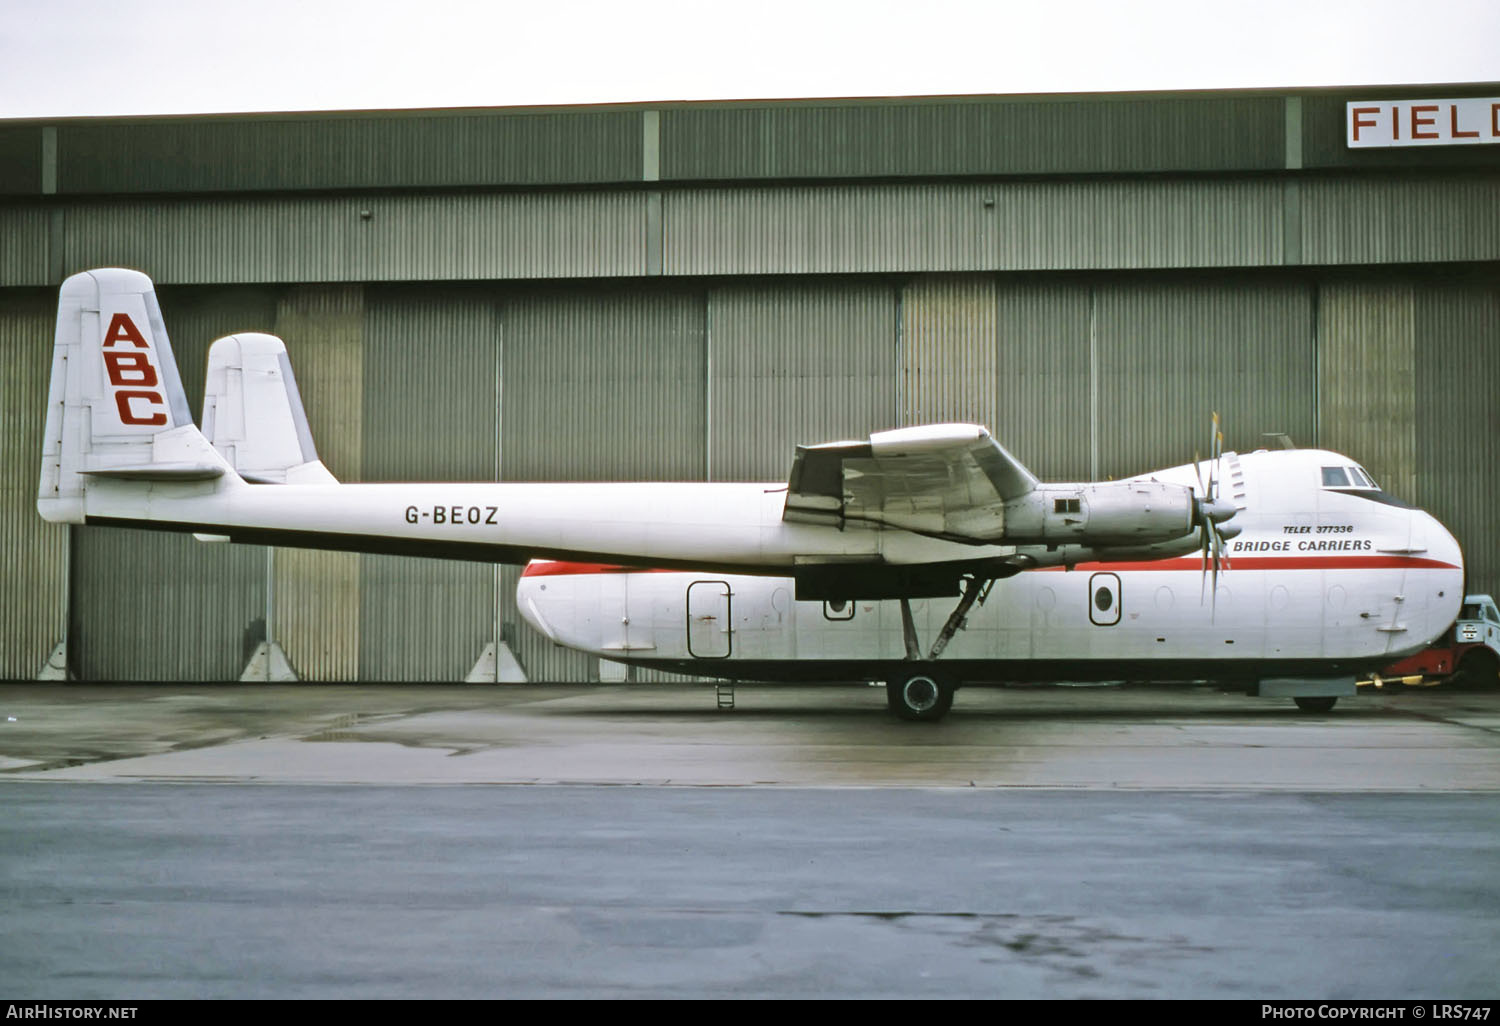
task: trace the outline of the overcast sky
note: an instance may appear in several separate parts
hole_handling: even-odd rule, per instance
[[[752,0],[739,4],[666,0],[496,0],[256,0],[0,0],[0,117],[574,104],[678,100],[1157,90],[1500,81],[1500,0],[1118,0],[1029,0]]]

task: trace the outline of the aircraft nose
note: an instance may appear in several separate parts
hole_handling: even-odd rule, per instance
[[[1445,629],[1458,615],[1464,596],[1466,573],[1461,547],[1457,539],[1440,520],[1424,511],[1415,511],[1410,545],[1416,557],[1428,561],[1429,574],[1436,574],[1436,579],[1431,579],[1431,588],[1436,591],[1436,596],[1429,594],[1429,615],[1433,618],[1429,626],[1434,635]]]
[[[1430,558],[1436,559],[1454,566],[1462,573],[1464,568],[1461,546],[1457,539],[1441,521],[1425,511],[1418,511],[1418,520],[1414,527],[1414,541],[1419,530],[1425,537],[1425,545],[1420,542],[1412,547],[1425,547]]]

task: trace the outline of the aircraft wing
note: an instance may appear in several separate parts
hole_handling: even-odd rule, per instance
[[[867,442],[840,442],[798,448],[790,477],[783,520],[828,524],[856,521],[884,525],[935,537],[978,544],[994,541],[1003,529],[1003,505],[1036,489],[1038,480],[979,425],[939,424],[871,434]]]

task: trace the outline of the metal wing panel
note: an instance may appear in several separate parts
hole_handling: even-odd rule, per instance
[[[994,441],[983,427],[956,424],[927,426],[873,434],[868,444],[853,442],[799,448],[789,485],[785,519],[829,523],[853,520],[875,523],[928,535],[975,542],[994,542],[1003,528],[1002,508],[1005,502],[1036,488],[1036,478]]]
[[[1020,497],[1034,490],[1039,483],[1036,477],[992,438],[986,437],[987,445],[977,445],[970,451],[976,462],[1002,500],[1009,501]]]

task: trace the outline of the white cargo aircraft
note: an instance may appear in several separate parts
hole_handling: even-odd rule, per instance
[[[518,586],[517,605],[528,622],[556,643],[628,664],[730,680],[885,681],[891,711],[907,719],[941,719],[961,683],[1124,680],[1238,682],[1252,693],[1293,698],[1303,710],[1328,711],[1340,695],[1354,695],[1356,676],[1366,676],[1442,634],[1459,610],[1464,574],[1458,543],[1434,518],[1387,495],[1351,459],[1321,449],[1223,453],[1241,531],[1227,546],[1224,575],[1206,575],[1199,557],[1177,556],[1142,563],[1099,559],[1035,570],[985,584],[966,620],[942,622],[943,608],[854,598],[802,601],[793,578],[643,570],[578,562],[536,561],[528,565]],[[1191,465],[1155,472],[1157,481],[1188,485],[1200,468]],[[919,633],[938,632],[928,653],[918,647]]]
[[[752,484],[341,484],[319,463],[283,344],[270,335],[248,334],[222,338],[211,349],[202,432],[193,424],[150,279],[136,271],[104,269],[74,274],[61,287],[38,509],[50,521],[161,529],[249,543],[534,564],[520,588],[524,615],[559,643],[633,662],[728,677],[801,676],[886,679],[893,710],[910,719],[935,719],[946,713],[957,681],[1124,672],[1126,665],[1148,667],[1142,676],[1176,675],[1186,666],[1318,675],[1315,681],[1286,681],[1289,695],[1327,703],[1329,678],[1422,647],[1452,621],[1463,594],[1458,544],[1434,519],[1388,497],[1344,456],[1304,451],[1222,456],[1209,460],[1207,487],[1199,463],[1124,481],[1044,485],[978,426],[946,424],[879,432],[865,441],[799,447],[788,483]],[[924,657],[911,602],[960,596]],[[971,631],[937,673],[937,658],[993,588],[996,627]],[[1228,544],[1236,541],[1234,594],[1217,584]],[[1191,586],[1212,567],[1212,601],[1189,602]],[[810,610],[845,622],[798,631]],[[609,566],[650,567],[654,573],[606,571]]]

